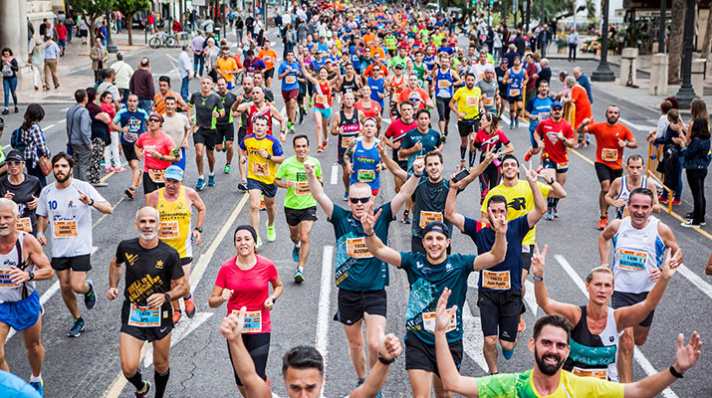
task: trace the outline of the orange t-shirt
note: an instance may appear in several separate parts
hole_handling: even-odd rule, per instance
[[[374,54],[380,54],[380,57],[383,61],[385,58],[385,53],[382,47],[378,46],[370,46],[371,50],[371,55],[372,57],[376,55]]]
[[[623,148],[618,145],[618,139],[625,141],[631,141],[634,137],[630,130],[624,125],[620,123],[611,126],[606,122],[602,122],[587,126],[588,132],[596,137],[597,146],[596,153],[596,162],[601,163],[616,171],[622,169]]]
[[[369,33],[363,36],[363,42],[368,46],[372,45],[371,44],[375,39],[375,35]]]
[[[221,56],[216,62],[216,66],[220,71],[221,75],[225,78],[227,82],[234,82],[234,75],[230,73],[225,72],[236,72],[238,69],[237,64],[233,58],[229,57],[225,59]]]
[[[157,113],[163,115],[166,113],[165,106],[164,102],[166,97],[171,96],[178,98],[181,98],[175,94],[176,93],[171,90],[170,89],[164,97],[160,92],[160,91],[155,95],[154,100],[153,106],[155,107]]]
[[[269,70],[274,68],[274,62],[275,62],[277,58],[277,54],[276,53],[273,49],[267,50],[262,49],[258,54],[257,57],[261,59],[264,63],[266,66],[265,70]]]
[[[416,106],[418,110],[425,108],[425,102],[430,99],[429,95],[422,89],[418,87],[414,90],[407,88],[400,93],[399,102],[410,101]]]
[[[372,77],[373,75],[372,69],[374,65],[376,65],[375,61],[367,67],[363,74],[366,77]],[[381,62],[377,64],[381,67],[381,76],[383,77],[387,77],[388,75],[388,69],[385,64]]]
[[[575,103],[575,122],[573,128],[575,129],[582,123],[584,119],[588,118],[592,118],[591,104],[585,89],[580,86],[575,86],[571,92],[571,98]]]

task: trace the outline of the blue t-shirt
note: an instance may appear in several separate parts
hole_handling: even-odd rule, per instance
[[[146,131],[146,124],[148,119],[148,115],[144,109],[139,108],[134,112],[130,112],[127,107],[119,111],[114,117],[113,122],[117,124],[121,127],[128,127],[128,133],[120,133],[120,142],[124,145],[134,145],[140,135]]]
[[[350,184],[353,184],[357,182],[364,182],[368,184],[372,190],[376,190],[380,188],[379,173],[377,167],[381,160],[376,145],[369,149],[365,148],[361,140],[357,138],[357,142],[350,156],[352,163],[353,172],[350,177]]]
[[[424,158],[425,154],[437,148],[441,145],[441,137],[440,133],[430,128],[427,134],[421,134],[417,128],[406,133],[402,141],[401,146],[402,148],[407,149],[411,148],[416,145],[419,140],[422,144],[422,149],[413,153],[408,156],[408,162],[407,169],[409,173],[412,172],[412,166],[415,160],[420,158]]]
[[[540,98],[538,95],[528,100],[525,109],[527,111],[532,115],[538,115],[538,118],[535,120],[530,119],[529,126],[530,132],[534,132],[540,121],[550,118],[551,108],[551,104],[553,103],[554,99],[548,96],[544,99]]]
[[[278,75],[280,75],[286,71],[287,67],[291,67],[292,71],[286,75],[282,81],[281,86],[281,90],[286,91],[297,89],[299,88],[299,84],[297,80],[297,71],[301,71],[301,67],[299,62],[295,61],[291,63],[284,61],[280,65],[278,71]],[[287,81],[292,81],[293,78],[292,84]]]
[[[354,69],[359,70],[361,69],[361,65],[360,56],[357,52],[355,46],[350,46],[349,49],[350,59]]]
[[[486,270],[480,270],[478,289],[489,291],[521,290],[522,261],[521,259],[523,239],[530,230],[527,214],[508,222],[507,237],[507,249],[504,261]],[[480,255],[491,250],[494,244],[496,232],[491,228],[477,220],[465,217],[465,221],[463,233],[469,236],[476,245]],[[509,283],[510,289],[504,288]]]
[[[437,48],[437,53],[445,52],[446,53],[449,55],[455,54],[453,48],[447,45],[445,47],[441,46]],[[443,44],[444,43],[447,41],[443,40]]]
[[[323,43],[323,44],[319,42],[318,45],[318,50],[319,52],[328,53],[328,45],[327,43]]]
[[[353,219],[351,210],[346,210],[334,204],[332,216],[327,220],[333,224],[336,238],[335,273],[335,281],[338,288],[351,291],[374,291],[384,289],[389,283],[388,264],[372,256],[368,251],[365,241],[365,235],[360,220]],[[374,232],[385,244],[387,241],[389,224],[395,220],[392,211],[390,201],[381,206],[382,213],[374,225]]]
[[[326,59],[322,57],[322,61],[318,61],[317,62],[316,57],[309,65],[312,70],[316,73],[318,73],[320,68],[325,65],[326,61]]]
[[[31,386],[26,382],[14,374],[1,370],[0,371],[0,389],[4,398],[38,398],[41,396],[36,389]]]
[[[435,345],[435,339],[433,331],[429,331],[431,322],[434,331],[434,314],[439,299],[445,287],[451,289],[452,293],[448,300],[447,307],[459,306],[455,317],[455,328],[446,333],[449,344],[462,339],[463,330],[462,311],[465,301],[468,287],[467,280],[470,273],[474,271],[474,261],[477,256],[456,254],[447,256],[446,261],[440,264],[430,264],[422,253],[401,252],[401,268],[406,272],[410,287],[409,299],[406,314],[406,327],[407,333],[412,333],[423,342],[430,345]],[[424,323],[424,317],[429,320]]]
[[[385,94],[385,80],[382,76],[377,80],[372,77],[368,77],[367,83],[371,89],[371,100],[378,102],[382,110],[384,107],[384,98],[380,98],[379,94]]]

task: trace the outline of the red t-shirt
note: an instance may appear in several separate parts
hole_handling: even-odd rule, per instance
[[[66,40],[67,36],[67,30],[66,26],[62,25],[63,26],[56,26],[58,38],[60,40]]]
[[[417,88],[413,90],[409,88],[405,88],[400,94],[399,98],[399,102],[410,101],[415,106],[417,106],[417,110],[424,109],[426,101],[430,99],[429,95],[421,88]]]
[[[573,130],[569,122],[563,119],[558,122],[554,122],[553,119],[545,119],[538,124],[536,131],[540,136],[544,144],[544,149],[552,162],[559,163],[568,163],[568,158],[567,149],[563,141],[558,139],[558,133],[561,132],[566,139],[574,138]]]
[[[241,307],[245,306],[248,313],[246,317],[255,321],[251,326],[248,318],[243,333],[253,334],[258,333],[271,333],[271,322],[270,311],[264,310],[264,303],[270,295],[270,283],[277,280],[278,273],[273,262],[262,256],[256,254],[256,263],[250,270],[241,270],[236,263],[237,256],[233,257],[222,265],[218,273],[215,285],[224,289],[230,289],[234,291],[227,303],[227,311],[228,315],[234,311],[237,314]],[[256,323],[256,318],[260,318],[260,326]]]
[[[490,135],[484,130],[479,130],[475,136],[474,145],[477,148],[481,151],[480,159],[480,163],[485,160],[486,153],[489,149],[493,147],[494,154],[495,153],[502,150],[503,146],[506,146],[510,142],[506,135],[499,129],[495,134]]]
[[[615,170],[619,170],[623,168],[622,164],[623,148],[619,146],[618,139],[625,141],[630,141],[634,138],[632,133],[625,125],[618,123],[611,126],[606,122],[602,122],[587,126],[588,132],[596,137],[597,146],[596,153],[596,162],[601,163]]]
[[[164,170],[173,164],[168,161],[163,161],[149,156],[150,152],[155,151],[163,155],[170,156],[173,149],[177,147],[172,138],[162,130],[158,137],[151,137],[149,132],[146,132],[140,135],[136,143],[136,145],[144,149],[145,153],[144,168],[144,172],[149,172],[149,169],[156,170]]]
[[[364,108],[363,100],[359,100],[354,104],[354,108],[358,109],[364,113],[364,118],[374,118],[375,120],[377,114],[381,114],[382,110],[379,104],[375,101],[371,100],[369,108]]]
[[[399,118],[392,122],[386,130],[385,135],[387,137],[392,141],[397,141],[403,138],[407,132],[416,129],[418,125],[417,121],[413,120],[410,124],[406,124]]]

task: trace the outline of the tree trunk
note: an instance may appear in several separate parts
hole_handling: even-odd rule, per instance
[[[669,58],[668,81],[669,84],[679,84],[681,80],[680,81],[681,60],[683,43],[685,7],[687,1],[683,0],[673,0],[672,6],[673,14],[672,12],[671,31],[668,39],[669,47]]]
[[[89,39],[89,44],[90,48],[95,46],[96,45],[95,40],[97,36],[96,35],[96,31],[95,26],[96,20],[101,16],[99,15],[91,15],[90,18],[89,35],[90,41]]]
[[[710,47],[712,39],[712,9],[710,9],[708,14],[705,32],[702,49],[702,58],[708,59],[710,54]]]
[[[129,22],[127,27],[128,35],[128,42],[129,46],[133,46],[132,29],[132,25],[133,13],[131,13],[125,15],[123,20],[127,20]]]

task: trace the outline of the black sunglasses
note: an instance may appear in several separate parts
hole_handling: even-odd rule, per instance
[[[7,164],[12,166],[19,165],[23,162],[19,161],[8,161]]]
[[[349,200],[352,204],[362,203],[364,204],[369,202],[371,198],[371,197],[354,198],[350,197]]]

